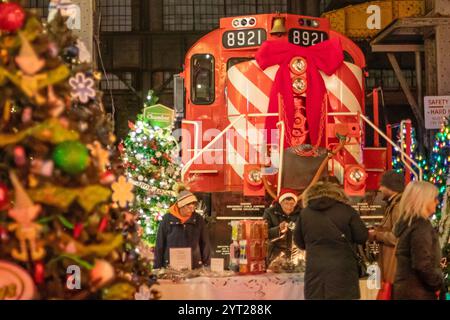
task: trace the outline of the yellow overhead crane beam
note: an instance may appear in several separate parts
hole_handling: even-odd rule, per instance
[[[381,30],[388,25],[395,19],[408,17],[421,16],[425,15],[425,0],[382,0],[378,1],[371,1],[357,5],[353,5],[337,10],[324,13],[322,17],[328,18],[332,29],[345,35],[354,40],[368,39],[374,36]]]

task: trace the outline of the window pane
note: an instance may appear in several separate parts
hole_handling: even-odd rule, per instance
[[[214,100],[214,59],[211,55],[207,54],[200,55],[194,55],[191,60],[192,88],[192,99],[193,103],[198,104],[211,104]]]

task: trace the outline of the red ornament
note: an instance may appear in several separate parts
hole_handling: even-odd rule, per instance
[[[118,146],[118,151],[119,149],[120,154],[123,154],[124,150],[124,146],[122,141]]]
[[[100,183],[104,185],[107,185],[113,183],[116,179],[114,175],[111,171],[106,171],[101,175],[100,179]]]
[[[128,126],[131,130],[135,130],[135,124],[133,122],[129,121],[128,122]]]
[[[44,283],[45,277],[45,268],[43,263],[42,262],[38,262],[35,264],[34,273],[34,280],[37,285]]]
[[[0,226],[0,241],[5,241],[5,242],[9,240],[8,232],[6,228],[2,226]]]
[[[98,227],[98,230],[96,230],[100,233],[104,232],[108,224],[108,216],[107,218],[106,216],[102,218]]]
[[[17,166],[23,166],[26,164],[26,160],[25,149],[21,146],[16,146],[14,149],[14,159]]]
[[[9,191],[6,185],[1,183],[0,184],[0,211],[2,211],[8,209],[10,202],[9,195]]]
[[[25,19],[26,14],[23,8],[19,5],[15,3],[0,3],[0,30],[5,31],[14,32],[18,30],[23,26]]]
[[[74,227],[73,231],[73,235],[74,239],[78,239],[80,236],[82,232],[84,227],[82,223],[77,223]]]

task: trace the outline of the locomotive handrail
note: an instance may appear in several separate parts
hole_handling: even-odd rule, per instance
[[[408,155],[394,142],[385,134],[374,124],[365,116],[358,112],[336,112],[332,113],[328,113],[328,116],[358,116],[363,120],[371,127],[390,144],[397,150],[401,153],[401,155],[413,164],[419,171],[419,176],[415,171],[406,161],[402,163],[413,173],[417,180],[423,180],[423,172],[422,168],[420,168],[419,164],[415,161]]]
[[[260,117],[277,116],[280,114],[276,113],[267,113],[265,114],[250,114],[246,115],[244,114],[236,115],[236,119],[235,119],[218,135],[212,140],[202,149],[197,153],[194,150],[194,157],[187,162],[182,168],[181,177],[182,181],[184,182],[187,171],[198,158],[208,149],[213,145],[231,128],[240,120],[245,117]],[[186,123],[192,123],[195,121],[187,121],[186,119]],[[284,137],[283,139],[283,146],[284,144]],[[283,150],[280,154],[283,154]],[[198,149],[195,147],[196,151]],[[284,125],[283,128],[284,130]]]
[[[281,189],[281,185],[284,156],[284,147],[285,129],[285,125],[283,121],[280,121],[276,124],[278,129],[279,125],[281,126],[280,141],[280,156],[279,163],[278,180],[277,193],[277,197],[280,193]]]
[[[198,151],[199,150],[200,150],[198,138],[200,135],[200,130],[199,126],[198,121],[184,120],[182,120],[182,124],[184,123],[188,124],[192,124],[194,127],[195,132],[194,135],[194,155],[196,155]]]
[[[194,162],[198,159],[200,155],[202,155],[205,151],[207,149],[214,144],[232,127],[240,120],[246,116],[242,114],[235,119],[218,135],[205,146],[199,153],[195,154],[193,158],[191,159],[183,166],[181,174],[181,178],[184,183],[184,177],[187,171]]]

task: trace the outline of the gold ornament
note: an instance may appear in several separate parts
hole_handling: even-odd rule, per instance
[[[305,73],[307,69],[307,63],[305,58],[301,57],[295,57],[291,60],[290,64],[290,68],[291,72],[297,75],[301,75]]]
[[[134,195],[132,191],[133,189],[133,184],[127,181],[127,180],[124,176],[120,176],[117,182],[116,182],[112,184],[113,194],[112,199],[113,201],[118,203],[119,207],[125,208],[128,202],[132,203],[134,199]]]
[[[305,78],[303,77],[295,77],[293,81],[293,89],[296,94],[300,95],[305,93],[307,89],[307,82]]]
[[[95,141],[91,144],[87,145],[87,147],[90,151],[92,156],[96,159],[96,163],[98,168],[101,173],[103,173],[110,164],[110,162],[109,158],[110,154],[109,151],[104,149],[99,141]]]

